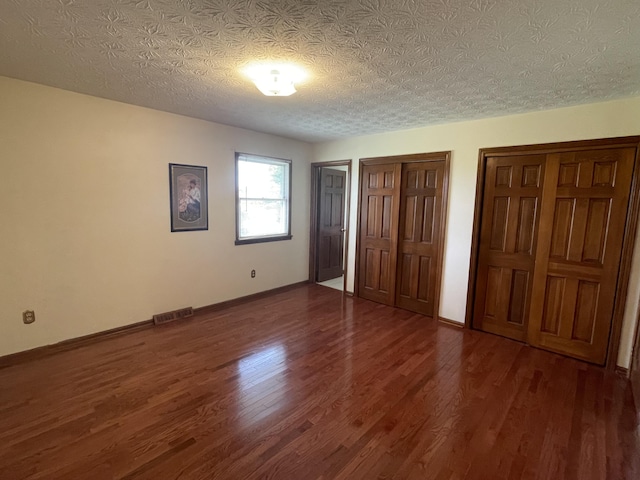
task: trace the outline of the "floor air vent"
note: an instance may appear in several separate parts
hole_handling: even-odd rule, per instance
[[[177,310],[163,313],[159,314],[153,316],[153,320],[156,325],[167,323],[172,321],[193,316],[193,308],[191,307],[181,309]]]

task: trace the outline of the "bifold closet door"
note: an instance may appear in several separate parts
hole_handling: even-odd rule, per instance
[[[547,157],[547,171],[541,211],[541,228],[536,256],[537,260],[527,341],[532,345],[603,365],[606,358],[612,320],[636,148],[618,148],[551,154]]]
[[[401,164],[377,164],[375,165],[363,165],[361,180],[358,287],[358,296],[391,306],[395,304],[395,290],[398,240],[398,222],[400,195]]]
[[[543,181],[545,173],[545,154],[522,156],[492,157],[487,159],[481,229],[473,323],[475,328],[519,340],[526,338],[535,256]]]
[[[598,364],[605,363],[612,328],[636,152],[636,146],[603,146],[601,141],[591,148],[583,142],[574,150],[563,145],[539,146],[544,153],[529,152],[520,154],[503,149],[487,153],[484,159],[484,179],[473,312],[473,327],[528,343],[534,346]]]
[[[441,246],[440,242],[443,219],[443,189],[445,170],[445,161],[403,163],[401,181],[400,220],[398,246],[398,271],[396,306],[430,316],[436,315],[435,308],[436,303],[434,286],[438,280],[438,257]]]

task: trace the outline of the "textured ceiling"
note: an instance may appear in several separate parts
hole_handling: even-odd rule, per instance
[[[110,99],[308,141],[316,141],[593,102],[640,95],[640,0],[361,0],[343,1],[269,0],[0,0],[0,74]],[[304,67],[311,75],[292,97],[264,97],[239,71],[249,62],[267,59],[292,61]]]

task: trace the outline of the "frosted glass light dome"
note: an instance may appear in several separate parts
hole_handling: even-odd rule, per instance
[[[245,72],[263,94],[267,96],[289,96],[296,92],[294,83],[303,80],[306,75],[300,68],[292,65],[284,64],[260,64],[251,66],[246,68]]]

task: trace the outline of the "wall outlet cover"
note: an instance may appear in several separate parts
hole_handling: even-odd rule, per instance
[[[23,312],[23,323],[26,324],[31,324],[35,322],[35,312],[32,310],[27,310]]]

